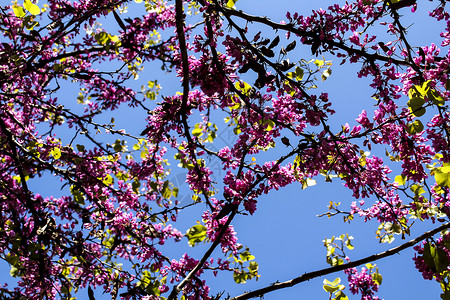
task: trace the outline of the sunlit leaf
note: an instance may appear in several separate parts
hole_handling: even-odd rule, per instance
[[[450,166],[446,166],[438,168],[435,171],[434,176],[437,184],[442,187],[450,187]]]
[[[249,251],[246,251],[239,254],[240,259],[245,262],[245,261],[249,261],[254,259],[256,258],[252,255],[251,255]]]
[[[237,1],[238,0],[228,0],[227,5],[226,3],[226,7],[232,9],[236,9],[235,4]]]
[[[13,11],[16,17],[21,18],[23,18],[25,15],[26,14],[22,6],[17,5],[13,5]]]
[[[18,276],[19,272],[19,269],[16,267],[15,266],[11,266],[10,273],[11,276],[14,277]]]
[[[322,81],[324,81],[329,77],[330,77],[332,72],[330,68],[327,68],[322,74]]]
[[[324,62],[325,61],[321,60],[316,59],[314,62],[314,64],[318,67],[322,66],[324,63]]]
[[[107,174],[103,180],[103,183],[108,186],[112,184],[113,182],[113,177],[112,179],[111,175]]]
[[[41,12],[39,7],[35,4],[33,3],[29,0],[24,0],[24,8],[28,11],[33,15],[37,15]]]
[[[247,283],[246,282],[248,278],[248,274],[241,272],[236,271],[234,272],[233,273],[233,278],[236,283],[241,284]]]
[[[334,292],[338,290],[339,288],[335,286],[323,285],[323,289],[327,292],[333,293]]]
[[[61,151],[58,147],[54,147],[50,152],[51,156],[56,160],[58,160],[61,156]]]
[[[413,135],[414,134],[420,133],[423,131],[424,127],[421,121],[416,119],[412,122],[407,124],[407,128],[406,129],[408,133]]]
[[[428,93],[427,94],[428,97],[435,105],[440,106],[444,105],[445,103],[445,99],[434,89],[429,89]]]
[[[405,185],[406,181],[406,176],[404,175],[397,175],[395,178],[395,182],[397,182],[399,186]]]
[[[372,278],[375,282],[376,284],[381,285],[382,283],[382,279],[383,281],[382,275],[377,272],[372,274]]]
[[[186,237],[188,238],[188,242],[189,246],[193,247],[194,246],[198,243],[202,242],[206,237],[206,232],[207,230],[205,226],[198,224],[199,225],[195,225],[186,231]]]

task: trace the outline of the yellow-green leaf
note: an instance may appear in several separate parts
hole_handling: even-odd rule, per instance
[[[61,156],[61,151],[58,147],[54,147],[51,151],[50,153],[54,159],[58,160]]]
[[[113,183],[113,179],[111,175],[108,174],[108,176],[107,174],[103,180],[103,183],[108,186],[112,184]]]
[[[186,231],[186,236],[188,239],[189,246],[193,247],[194,246],[198,243],[203,241],[206,237],[206,232],[207,230],[205,226],[198,224],[199,225],[195,225]]]
[[[255,258],[249,251],[245,251],[239,255],[241,260],[245,262],[245,261],[249,261],[255,259]]]
[[[382,275],[378,273],[374,273],[373,275],[372,273],[372,279],[374,280],[376,284],[381,285],[382,283]]]
[[[405,185],[406,181],[406,176],[404,175],[397,175],[395,178],[395,182],[397,182],[399,186]]]
[[[295,69],[295,77],[296,75],[295,79],[298,81],[301,81],[303,78],[304,74],[304,70],[301,68],[297,66]]]
[[[426,109],[424,107],[420,107],[414,108],[415,107],[410,107],[410,110],[413,115],[417,117],[423,116],[426,112]]]
[[[234,271],[233,274],[233,278],[235,282],[239,284],[243,284],[246,283],[248,276],[249,275],[243,272],[242,273],[238,271]]]
[[[419,133],[423,131],[424,127],[421,121],[416,119],[414,122],[407,124],[407,128],[406,129],[408,133],[413,135]]]
[[[434,174],[436,182],[439,186],[444,187],[450,187],[450,166],[446,166],[438,168],[437,168]]]
[[[336,287],[327,285],[323,285],[323,289],[327,292],[333,293],[334,292],[338,290],[340,288]]]
[[[236,89],[240,91],[245,95],[248,96],[250,91],[252,87],[247,83],[243,81],[239,82],[236,82],[235,85]]]
[[[229,0],[226,5],[226,7],[232,9],[236,9],[235,4],[237,1],[238,0]]]
[[[322,81],[324,81],[329,77],[330,77],[332,72],[330,68],[328,68],[323,72],[322,77]]]
[[[440,106],[444,105],[445,103],[445,99],[434,89],[429,89],[428,93],[427,94],[428,97],[435,105]]]
[[[199,137],[203,135],[203,129],[201,128],[194,128],[192,132],[193,135]]]
[[[24,8],[28,11],[33,15],[37,15],[41,12],[39,7],[35,4],[33,3],[29,0],[25,0],[24,3]]]
[[[25,15],[26,14],[22,6],[17,5],[13,5],[13,11],[16,17],[21,18],[23,18]]]
[[[323,65],[324,63],[324,61],[323,60],[319,60],[317,58],[314,62],[315,65],[319,67]]]
[[[263,123],[267,126],[265,130],[267,131],[271,131],[275,125],[275,123],[271,120],[270,119],[266,121]]]
[[[19,269],[17,267],[13,266],[12,266],[10,270],[10,274],[13,278],[14,277],[18,276],[19,272]]]

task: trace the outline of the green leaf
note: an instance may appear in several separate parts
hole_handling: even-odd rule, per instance
[[[353,250],[354,248],[355,247],[351,244],[351,240],[349,239],[344,243],[346,243],[346,247],[350,250]]]
[[[445,103],[445,99],[434,89],[429,89],[428,93],[427,94],[428,97],[435,105],[440,106],[444,105]]]
[[[175,197],[177,197],[179,192],[179,188],[178,187],[174,187],[172,190],[172,195]]]
[[[81,205],[85,205],[85,198],[82,192],[74,187],[75,186],[71,186],[70,189],[70,191],[73,196],[74,201],[79,204]]]
[[[424,97],[426,94],[420,86],[414,86],[409,90],[408,95],[410,99],[407,104],[409,107],[412,113],[416,116],[420,116],[424,114],[426,110],[422,107],[425,103],[425,99]]]
[[[324,285],[323,284],[323,289],[327,292],[333,293],[334,292],[338,290],[339,290],[339,288],[334,286]]]
[[[249,84],[243,81],[239,82],[236,82],[235,84],[235,88],[245,95],[248,96],[249,96],[250,92],[252,88]]]
[[[414,120],[414,122],[407,124],[407,128],[406,129],[408,133],[412,135],[417,134],[423,131],[424,127],[421,121],[419,120]]]
[[[237,1],[238,0],[229,0],[226,5],[227,8],[232,9],[236,9],[235,4]]]
[[[199,137],[203,135],[203,129],[201,128],[194,128],[192,132],[193,135],[197,137]]]
[[[71,287],[70,288],[66,286],[62,286],[60,289],[60,291],[62,294],[66,294],[66,295],[70,293]]]
[[[405,185],[406,181],[406,176],[404,175],[397,175],[395,178],[395,182],[397,182],[399,186]]]
[[[188,238],[188,242],[189,246],[193,247],[194,246],[198,243],[202,242],[206,237],[206,232],[207,230],[205,226],[198,224],[199,225],[195,225],[186,231],[186,237]]]
[[[13,11],[16,17],[21,18],[23,18],[25,15],[26,14],[22,6],[20,6],[16,4],[14,5],[13,6]]]
[[[436,268],[437,272],[441,273],[447,270],[448,267],[450,262],[448,260],[446,251],[440,248],[436,248],[434,259],[434,261]]]
[[[341,280],[339,277],[337,278],[332,282],[330,283],[332,286],[336,286],[339,285],[340,281],[341,283]]]
[[[418,108],[425,104],[425,98],[420,95],[417,93],[412,93],[409,101],[408,102],[408,106],[414,108]]]
[[[322,66],[324,63],[324,62],[325,61],[321,60],[316,59],[314,62],[314,64],[318,67]]]
[[[259,268],[259,266],[257,262],[253,261],[252,260],[249,264],[248,268],[251,274],[252,272],[252,274],[256,273]]]
[[[103,183],[108,186],[112,184],[113,183],[113,179],[111,175],[107,174],[103,180]]]
[[[382,281],[382,275],[378,273],[373,273],[372,275],[372,279],[374,280],[376,284],[381,285]]]
[[[58,160],[61,156],[61,151],[58,147],[54,147],[50,152],[51,156],[56,160]]]
[[[132,183],[132,190],[137,194],[139,194],[139,189],[141,185],[140,181],[137,179],[135,179]]]
[[[413,115],[417,117],[423,116],[426,112],[426,109],[423,107],[418,107],[416,108],[410,107],[410,110]]]
[[[431,80],[429,80],[424,82],[423,81],[422,85],[416,85],[412,88],[416,90],[417,94],[418,92],[423,98],[427,94],[430,87],[429,86]]]
[[[164,183],[162,190],[162,197],[166,199],[168,199],[172,196],[172,192],[169,186],[169,182],[167,179]]]
[[[120,152],[122,150],[122,146],[120,142],[120,140],[116,140],[115,145],[114,143],[113,149],[118,152]]]
[[[235,282],[239,284],[243,284],[246,283],[248,276],[249,275],[243,272],[234,271],[233,274],[233,278]]]
[[[415,193],[416,196],[418,196],[424,193],[425,193],[425,191],[422,186],[418,184],[415,184],[410,187],[410,190]]]
[[[450,166],[443,166],[445,167],[440,167],[435,170],[434,176],[437,184],[442,187],[450,187]]]
[[[41,12],[39,7],[35,4],[33,3],[29,0],[25,0],[24,3],[24,8],[28,11],[33,15],[37,15]]]
[[[19,275],[19,269],[17,268],[18,267],[12,266],[10,270],[10,275],[13,277],[15,277]]]
[[[304,70],[301,68],[297,66],[294,72],[288,72],[286,76],[291,79],[293,79],[297,81],[301,81],[303,78],[304,74]]]
[[[328,68],[323,72],[322,77],[322,81],[324,81],[329,77],[330,77],[332,72],[330,68]]]
[[[341,280],[338,276],[333,282],[328,281],[330,280],[325,279],[323,280],[323,284],[325,285],[336,286],[340,284]]]
[[[346,300],[350,299],[341,291],[339,291],[335,293],[335,298],[333,299],[338,300]]]
[[[255,259],[255,258],[249,251],[245,251],[243,252],[239,255],[241,260],[245,262],[245,261],[249,261]]]
[[[423,257],[424,261],[429,268],[434,272],[436,272],[436,268],[434,263],[435,249],[434,245],[430,245],[430,243],[428,243],[424,245]]]
[[[267,131],[271,131],[275,125],[275,123],[271,120],[267,120],[263,122],[264,126],[265,124],[266,126],[265,130]]]
[[[160,293],[159,285],[160,285],[158,280],[157,280],[153,283],[148,285],[146,289],[146,290],[150,295],[159,296],[160,296],[161,292]]]

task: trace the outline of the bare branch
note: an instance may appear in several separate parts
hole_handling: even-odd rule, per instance
[[[381,259],[398,253],[434,235],[443,230],[450,228],[450,222],[447,222],[439,227],[427,232],[426,232],[418,237],[398,246],[381,253],[376,254],[342,265],[331,267],[308,273],[306,273],[300,276],[287,281],[272,284],[263,288],[234,297],[228,300],[240,300],[249,299],[262,296],[270,292],[285,288],[291,287],[305,281],[308,281],[312,279],[354,267]]]

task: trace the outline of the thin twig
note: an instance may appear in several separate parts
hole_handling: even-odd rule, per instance
[[[230,300],[240,300],[249,299],[262,296],[273,291],[293,286],[305,281],[308,281],[312,279],[354,267],[381,259],[399,253],[399,252],[411,247],[420,242],[446,229],[450,228],[450,222],[447,222],[439,227],[427,232],[426,232],[418,237],[398,246],[381,253],[376,254],[345,264],[319,270],[304,274],[300,276],[284,282],[275,283],[269,286],[231,298]]]

